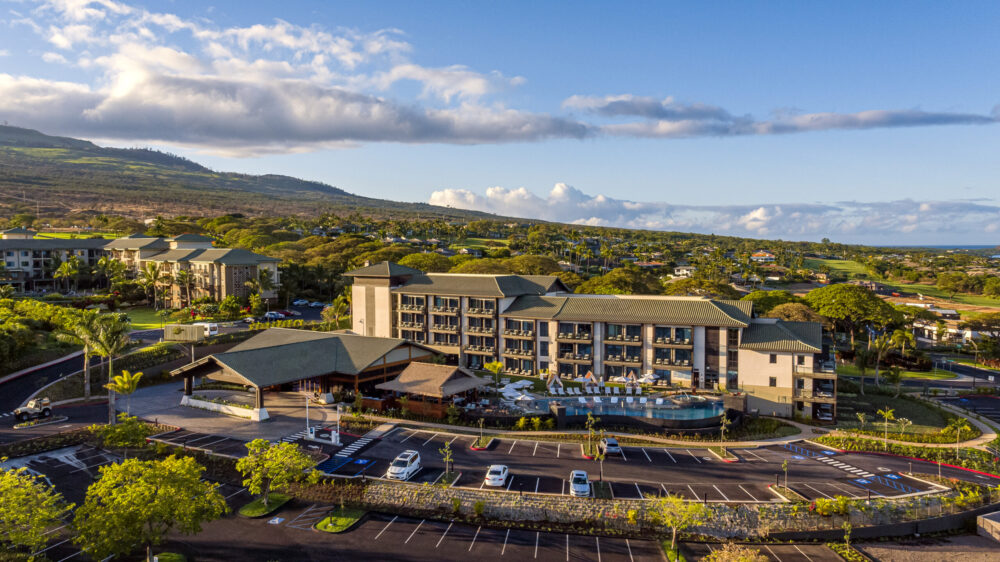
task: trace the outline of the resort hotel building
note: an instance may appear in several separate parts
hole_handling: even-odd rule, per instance
[[[537,376],[556,372],[564,379],[576,379],[590,373],[605,381],[618,377],[653,375],[661,382],[693,390],[724,390],[746,394],[748,410],[759,414],[832,420],[836,413],[836,376],[829,345],[825,343],[821,324],[754,317],[752,302],[691,297],[572,294],[556,276],[447,274],[427,273],[387,261],[351,271],[353,331],[359,335],[411,341],[444,355],[449,364],[479,370],[488,362],[501,361],[505,374]]]

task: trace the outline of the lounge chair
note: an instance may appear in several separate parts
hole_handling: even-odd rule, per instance
[[[610,396],[612,393],[612,387],[604,387],[605,395]]]
[[[625,398],[625,402],[630,405],[634,403],[634,398],[631,396],[629,396]]]
[[[587,402],[585,398],[581,396],[582,397],[578,397],[578,402],[581,404],[586,404],[586,402]]]
[[[578,387],[574,387],[574,393],[578,396],[582,396],[583,394],[580,388]]]
[[[618,403],[618,397],[616,396],[612,396],[611,399],[611,404],[613,405],[617,405]]]
[[[595,396],[594,400],[595,402],[595,404],[603,404],[602,400],[600,396]]]
[[[648,400],[646,397],[642,397],[640,398],[639,399],[639,404],[642,405],[646,405]]]
[[[664,401],[664,399],[662,398],[656,398],[655,400],[655,404],[658,405],[663,405]]]
[[[613,391],[613,394],[616,396],[620,395],[620,387],[619,387],[615,386],[617,387],[612,387]]]
[[[643,390],[641,386],[635,389],[635,394],[636,396],[640,396],[643,394]]]
[[[563,387],[558,387],[557,390],[558,395],[561,396],[567,396],[567,395]]]

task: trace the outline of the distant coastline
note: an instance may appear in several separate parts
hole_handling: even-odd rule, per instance
[[[886,247],[897,248],[913,248],[946,249],[958,249],[971,250],[994,249],[1000,250],[1000,244],[976,245],[918,245],[892,245]]]

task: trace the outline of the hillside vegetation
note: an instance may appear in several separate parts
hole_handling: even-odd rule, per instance
[[[238,212],[253,215],[279,213],[283,215],[360,211],[368,215],[420,216],[470,220],[493,216],[484,213],[413,203],[403,203],[359,196],[329,185],[280,175],[251,175],[213,171],[190,160],[167,153],[141,148],[124,149],[101,147],[88,141],[47,135],[33,130],[0,125],[0,210],[26,207],[43,212],[60,213],[89,210],[138,216],[190,214],[207,215]]]

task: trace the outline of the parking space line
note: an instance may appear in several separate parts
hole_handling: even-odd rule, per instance
[[[686,450],[699,464],[703,462],[689,450],[691,449],[686,449]]]
[[[853,498],[862,497],[859,495],[855,495],[852,490],[843,487],[831,482],[830,485],[836,489],[845,492],[849,496]]]
[[[540,482],[540,478],[539,476],[536,480],[535,493],[537,493],[539,488]]]
[[[752,455],[757,458],[764,462],[768,462],[766,459],[750,450],[745,450],[746,453]]]
[[[508,485],[506,489],[508,491],[510,491],[510,489],[514,480],[514,476],[512,475],[509,476],[509,481]]]
[[[635,487],[636,487],[637,493],[640,499],[643,497],[641,489],[638,484],[639,483],[634,483]]]
[[[560,456],[561,448],[561,443],[559,444],[557,444],[557,458],[561,457]]]
[[[481,529],[481,525],[477,530],[475,534],[468,550],[470,553],[475,543],[479,533]]]
[[[413,431],[414,432],[410,432],[401,442],[400,440],[400,444],[406,441],[414,436],[419,432]]]
[[[536,540],[534,554],[534,558],[536,558],[537,560],[538,547],[540,532],[536,532]]]
[[[742,490],[755,501],[760,501],[752,494],[745,488],[744,488],[742,484],[738,484],[739,488]]]
[[[765,547],[768,551],[775,559],[777,562],[781,562],[781,558],[777,556],[774,552],[769,546],[765,545]]]
[[[64,558],[59,560],[58,562],[63,562],[79,555],[84,551],[80,550]]]
[[[698,495],[691,486],[689,483],[687,486],[691,492],[695,500],[699,499],[699,497]]]
[[[796,549],[797,550],[806,558],[807,562],[811,562],[812,561],[811,557],[810,557],[797,545],[793,545]]]
[[[47,535],[60,530],[68,526],[69,525],[64,525],[54,529],[44,532],[42,536]]]
[[[421,520],[411,533],[411,534],[404,542],[404,544],[407,544],[412,538],[422,525],[422,523],[426,520]]]
[[[514,440],[509,450],[508,449],[508,454],[511,454],[513,449],[517,443],[517,440]]]
[[[561,490],[560,494],[563,495],[565,495],[565,486],[566,482],[565,480],[561,480],[562,485],[561,486]]]
[[[569,536],[570,535],[566,534],[566,561],[568,562],[569,560]]]
[[[640,449],[644,454],[649,462],[651,463],[652,461],[651,457],[648,454],[645,449],[646,448],[640,448]]]
[[[608,485],[608,489],[613,500],[614,498],[615,500],[615,496],[613,491],[613,487],[611,483],[609,481]]]
[[[714,487],[718,493],[723,497],[726,502],[730,501],[728,497],[715,485],[713,485],[713,489]]]
[[[830,498],[832,497],[817,489],[811,485],[807,483],[803,483],[803,485],[811,489],[826,498]]]
[[[207,443],[203,443],[198,445],[198,447],[208,447],[208,446],[230,439],[227,437],[221,437],[223,438]]]
[[[373,540],[378,540],[380,536],[384,533],[393,522],[395,522],[398,517],[398,515],[393,517],[393,519],[389,521],[379,534],[375,536]]]
[[[453,525],[453,521],[452,521],[441,536],[436,544],[435,548],[439,547],[441,543],[445,537],[452,527]]]
[[[661,483],[660,486],[664,493],[668,495],[670,494],[669,490],[665,487],[665,484]]]
[[[674,463],[678,463],[677,462],[676,460],[668,450],[664,448],[663,450]]]
[[[628,461],[623,448],[619,450],[621,450],[621,455],[624,461],[627,462],[629,462]]]
[[[601,562],[601,555],[600,550],[599,537],[595,536],[595,541],[597,554],[597,558],[598,562]]]
[[[439,433],[435,433],[422,444],[425,445],[434,439],[438,434]]]
[[[437,483],[445,474],[445,473],[443,470],[438,476],[431,484],[433,485]]]
[[[634,562],[634,561],[631,550],[629,540],[625,539],[626,544],[628,551],[630,562]]]
[[[103,465],[115,462],[114,459],[110,459],[93,465],[86,466],[82,468],[77,469],[72,472],[77,472],[87,470]]]
[[[501,553],[501,556],[503,556],[506,548],[506,544],[507,544],[509,538],[510,528],[508,528],[507,531],[503,545]]]
[[[539,442],[537,440],[535,443],[535,446],[533,450],[532,456],[535,456],[535,454],[537,451],[538,446]]]
[[[51,549],[66,543],[72,540],[72,538],[68,538],[58,543],[51,545],[44,549],[31,554],[30,556],[34,557]]]
[[[454,441],[458,439],[459,435],[455,435],[448,443],[449,445],[454,442]]]
[[[225,497],[224,499],[228,499],[227,500],[247,490],[245,489],[247,488],[241,488],[241,489],[234,493],[230,495]]]

